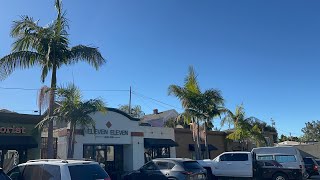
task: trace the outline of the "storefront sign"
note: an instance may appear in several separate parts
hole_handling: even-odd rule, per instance
[[[105,135],[118,136],[124,136],[129,135],[128,130],[115,130],[99,129],[87,129],[87,134]]]
[[[23,134],[27,133],[25,131],[26,128],[22,127],[17,127],[13,126],[11,127],[0,127],[0,134]]]

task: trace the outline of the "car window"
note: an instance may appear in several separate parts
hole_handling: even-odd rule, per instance
[[[92,180],[101,179],[105,179],[109,178],[108,174],[97,164],[89,164],[85,165],[78,165],[68,166],[69,172],[70,172],[71,180]]]
[[[16,167],[14,168],[6,174],[9,176],[12,180],[19,180],[21,176],[21,168],[20,167]]]
[[[43,165],[27,165],[25,168],[25,169],[23,173],[23,179],[25,180],[29,180],[42,179],[42,170],[41,166]]]
[[[220,161],[248,161],[248,154],[233,153],[231,154],[225,154],[221,156],[220,157]]]
[[[164,170],[170,168],[168,166],[168,162],[165,162],[157,161],[156,164],[160,170]]]
[[[42,180],[61,180],[60,166],[52,165],[48,165],[46,164],[42,166]]]
[[[148,171],[153,170],[157,170],[158,169],[156,165],[155,165],[153,161],[151,161],[149,162],[142,167],[141,169],[146,170],[150,170]]]
[[[183,166],[185,169],[186,170],[203,169],[202,168],[202,167],[198,162],[194,161],[185,161],[184,163],[183,161]]]
[[[257,158],[257,160],[273,160],[273,156],[271,155],[258,155]]]
[[[279,162],[279,163],[292,162],[296,162],[296,159],[294,155],[275,155],[275,160]]]
[[[168,169],[172,169],[175,165],[174,163],[168,163]]]

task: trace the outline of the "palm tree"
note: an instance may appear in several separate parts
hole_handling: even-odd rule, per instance
[[[220,115],[224,110],[223,106],[224,104],[224,100],[222,96],[220,91],[213,89],[209,89],[202,93],[198,84],[194,69],[191,66],[189,69],[189,73],[185,80],[185,84],[183,88],[176,85],[171,85],[169,88],[169,94],[172,94],[179,98],[182,104],[185,109],[185,113],[194,118],[196,118],[197,122],[197,142],[199,142],[199,134],[200,130],[199,129],[200,125],[199,122],[200,120],[204,121],[205,142],[206,152],[206,158],[210,157],[209,156],[208,146],[207,139],[207,126],[210,121],[214,118]],[[200,147],[198,143],[198,148]]]
[[[142,117],[144,114],[144,112],[142,110],[140,105],[138,105],[131,107],[131,109],[129,112],[129,105],[121,105],[120,104],[119,109],[129,114],[133,117],[138,118]]]
[[[200,151],[199,146],[200,148],[199,141],[199,130],[197,131],[197,135],[195,135],[195,123],[198,122],[197,117],[190,113],[186,111],[188,109],[191,105],[192,101],[190,97],[191,97],[196,94],[200,94],[200,89],[198,83],[196,74],[193,67],[191,65],[189,68],[188,74],[185,78],[183,87],[176,85],[170,85],[168,89],[168,94],[176,96],[180,101],[182,105],[182,106],[185,110],[185,112],[179,116],[183,116],[183,119],[188,123],[192,123],[193,139],[195,143],[195,149],[196,159],[200,159]]]
[[[97,69],[105,63],[105,61],[98,49],[99,48],[89,46],[79,45],[73,47],[69,47],[69,40],[67,31],[69,27],[68,22],[62,9],[62,4],[61,0],[55,0],[55,5],[57,12],[57,17],[53,22],[44,27],[38,26],[38,21],[34,21],[32,17],[26,16],[22,16],[21,20],[14,21],[11,31],[11,35],[15,40],[12,51],[9,55],[7,55],[0,59],[0,78],[4,79],[14,72],[15,69],[27,69],[36,66],[41,67],[41,81],[44,82],[49,72],[51,71],[51,83],[50,92],[49,109],[48,114],[49,118],[53,116],[54,110],[55,93],[57,81],[57,70],[64,65],[73,65],[81,60],[88,63]],[[48,158],[53,158],[53,123],[51,120],[48,125]]]
[[[90,115],[96,112],[106,112],[105,104],[102,100],[98,99],[91,99],[87,101],[83,101],[81,92],[78,87],[77,88],[74,84],[70,84],[66,87],[59,87],[57,90],[57,99],[60,105],[55,109],[54,114],[55,120],[58,121],[63,122],[70,125],[70,132],[68,138],[68,153],[67,158],[73,158],[74,151],[75,135],[75,131],[77,127],[82,127],[82,128],[91,126],[95,130],[95,122]],[[43,126],[46,122],[51,120],[45,119],[40,122],[39,126]]]
[[[227,138],[233,140],[245,141],[249,139],[256,142],[258,146],[263,145],[261,144],[266,144],[266,141],[262,134],[260,129],[258,126],[251,123],[251,118],[247,118],[245,117],[245,113],[243,105],[241,105],[236,107],[235,113],[232,113],[230,110],[226,111],[226,116],[222,119],[221,124],[222,125],[226,124],[225,123],[225,122],[229,122],[233,124],[235,128],[233,132],[228,135]]]
[[[220,117],[222,113],[226,111],[224,107],[224,100],[222,96],[220,91],[213,89],[208,89],[210,90],[206,90],[204,93],[200,93],[196,95],[190,96],[191,101],[191,105],[190,106],[186,111],[187,111],[191,114],[193,114],[204,122],[205,146],[206,151],[205,156],[205,158],[209,158],[208,140],[207,136],[208,124],[209,123],[216,117]]]

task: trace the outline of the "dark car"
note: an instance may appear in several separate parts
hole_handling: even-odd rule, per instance
[[[0,180],[12,180],[4,173],[3,169],[0,168]]]
[[[264,179],[283,180],[290,180],[288,179],[297,180],[302,180],[302,174],[301,169],[291,169],[283,167],[283,166],[276,161],[272,160],[258,160],[260,161],[256,161],[256,166],[255,170],[254,175],[256,178],[257,179]]]
[[[155,159],[147,163],[137,171],[134,171],[128,174],[123,177],[124,180],[138,180],[142,179],[161,180],[190,180],[188,179],[197,180],[206,180],[206,170],[198,164],[198,162],[190,159],[180,158],[162,158],[160,159]]]
[[[305,165],[306,173],[306,178],[310,178],[310,177],[315,175],[319,175],[318,169],[318,165],[314,158],[310,157],[307,157],[303,158],[303,160]]]

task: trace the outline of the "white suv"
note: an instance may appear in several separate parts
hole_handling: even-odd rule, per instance
[[[38,160],[31,160],[25,163],[19,165],[8,172],[7,175],[13,180],[111,180],[108,174],[102,168],[98,163],[93,161],[75,160],[70,160],[48,159],[40,159]]]

